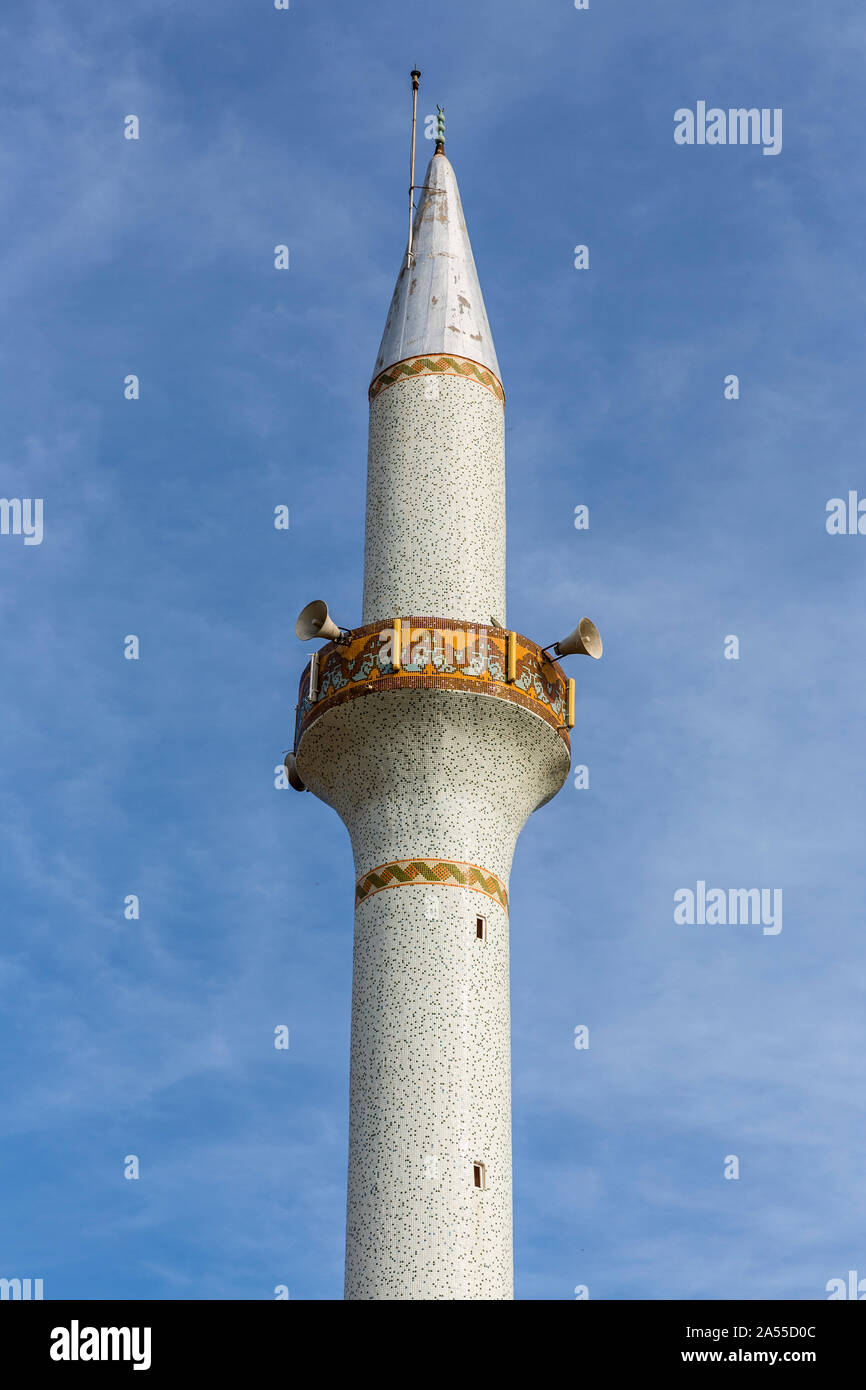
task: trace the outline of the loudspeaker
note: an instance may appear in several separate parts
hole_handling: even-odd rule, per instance
[[[284,764],[290,785],[297,791],[304,792],[306,788],[297,771],[297,766],[295,757],[293,753],[288,753],[284,759]]]
[[[601,656],[603,648],[601,636],[593,622],[587,618],[582,618],[576,628],[565,638],[554,644],[554,650],[557,656],[564,656],[574,654],[584,654],[598,660]]]
[[[339,640],[342,634],[340,629],[329,616],[327,604],[323,601],[318,600],[310,603],[301,611],[296,623],[296,635],[300,640],[305,641],[320,638]]]

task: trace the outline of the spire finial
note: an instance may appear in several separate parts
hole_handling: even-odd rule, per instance
[[[416,64],[410,74],[412,85],[413,100],[410,165],[409,204],[409,232],[406,257],[406,264],[407,270],[413,263],[412,245],[413,239],[413,227],[414,205],[413,198],[414,186],[415,146],[417,111],[417,98],[421,73]]]
[[[436,142],[434,153],[444,154],[445,122],[444,108],[437,103]]]

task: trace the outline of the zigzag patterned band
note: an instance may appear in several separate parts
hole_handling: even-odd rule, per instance
[[[453,375],[475,380],[489,391],[504,404],[505,394],[502,385],[489,369],[470,359],[439,354],[406,359],[391,366],[374,379],[369,389],[370,402],[388,387],[399,381],[426,375]]]
[[[433,858],[415,858],[394,861],[378,866],[362,876],[356,884],[356,907],[368,898],[385,889],[403,885],[422,886],[429,884],[464,887],[491,897],[508,913],[508,894],[505,886],[496,875],[476,865],[462,861],[441,860]]]

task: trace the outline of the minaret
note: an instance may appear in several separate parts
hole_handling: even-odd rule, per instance
[[[371,380],[363,616],[352,632],[334,627],[320,603],[299,618],[298,635],[332,637],[303,672],[293,754],[287,760],[293,785],[313,792],[337,811],[350,832],[356,871],[345,1298],[350,1299],[509,1299],[513,1298],[508,883],[515,841],[528,815],[556,794],[568,774],[574,685],[538,644],[507,629],[505,603],[504,393],[452,166],[445,154],[442,127],[421,188],[408,252],[399,274]],[[601,652],[595,629],[587,620],[562,651]]]

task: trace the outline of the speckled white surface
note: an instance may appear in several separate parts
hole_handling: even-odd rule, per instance
[[[489,623],[492,616],[505,626],[505,506],[504,407],[480,382],[452,376],[423,376],[396,382],[371,401],[366,513],[363,624],[412,613],[434,614],[470,623]]]
[[[354,946],[346,1296],[350,1299],[510,1299],[512,1295],[512,1222],[508,920],[503,908],[478,894],[458,887],[401,886],[378,894],[357,908]],[[473,1186],[473,1162],[486,1164],[486,1188],[481,1192]],[[487,941],[477,940],[474,923],[480,909],[487,918]]]
[[[347,1299],[508,1299],[513,1296],[508,945],[509,923],[505,910],[487,896],[456,886],[405,884],[376,893],[355,910],[346,1285]],[[398,690],[371,694],[328,711],[306,731],[298,750],[298,768],[306,786],[336,808],[350,830],[357,877],[388,860],[435,856],[477,863],[507,884],[516,838],[528,814],[563,785],[570,754],[554,730],[530,711],[504,701],[444,690]],[[488,1186],[481,1192],[473,1186],[472,1163],[486,1164]],[[477,941],[474,922],[479,912],[487,918],[487,942]]]

